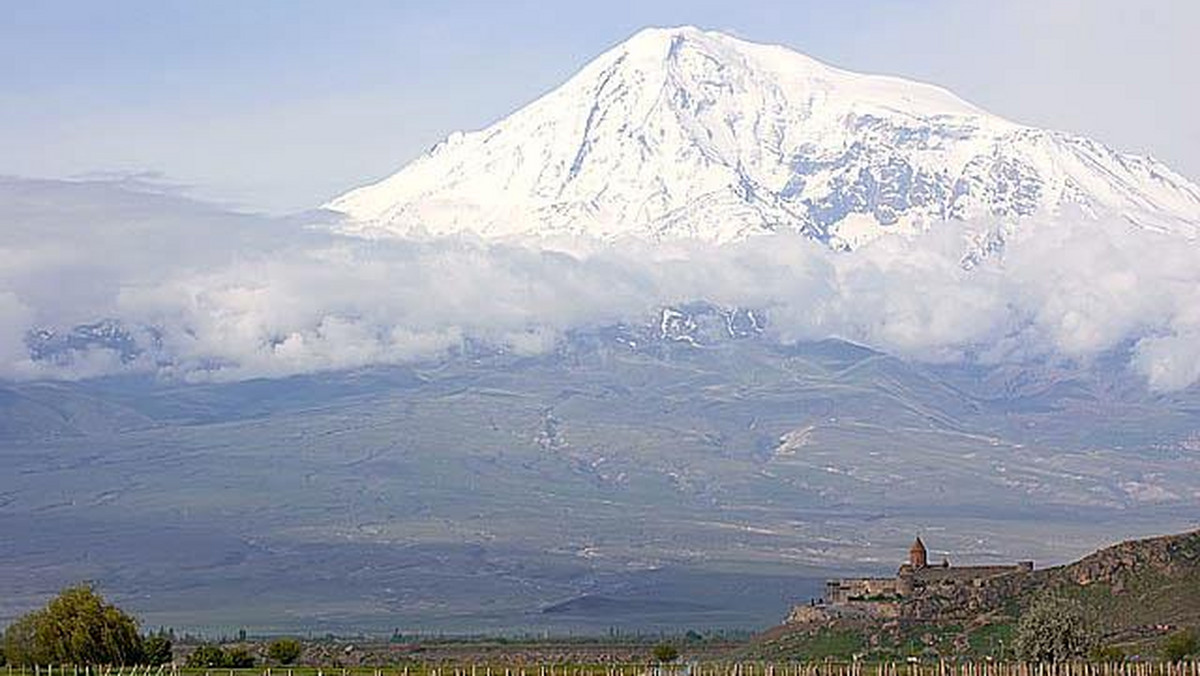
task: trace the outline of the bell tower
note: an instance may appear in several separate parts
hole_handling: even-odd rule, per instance
[[[927,567],[927,551],[925,546],[919,536],[918,536],[910,549],[909,556],[909,564],[914,569],[921,569]]]

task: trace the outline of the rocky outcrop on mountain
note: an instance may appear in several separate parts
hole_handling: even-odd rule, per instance
[[[1188,533],[1124,542],[1099,551],[1065,567],[1047,571],[1047,575],[1054,583],[1084,586],[1097,585],[1107,585],[1117,594],[1130,588],[1138,580],[1148,576],[1162,577],[1167,579],[1186,578],[1200,572],[1200,530]]]

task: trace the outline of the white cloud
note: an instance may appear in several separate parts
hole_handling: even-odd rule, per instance
[[[14,293],[0,289],[0,373],[15,374],[28,368],[28,352],[24,347],[24,335],[30,325],[31,315],[29,310]]]
[[[471,338],[525,354],[545,352],[569,329],[646,319],[661,305],[698,300],[766,310],[774,337],[785,342],[841,336],[913,359],[1011,361],[1052,354],[1082,361],[1121,346],[1134,345],[1131,365],[1157,389],[1183,388],[1200,378],[1200,252],[1192,243],[1132,228],[1125,222],[1099,222],[1078,217],[1033,220],[1008,228],[1005,252],[968,271],[960,263],[970,237],[988,224],[942,224],[920,239],[885,238],[852,254],[839,254],[798,236],[761,237],[732,246],[571,243],[553,251],[465,239],[434,241],[366,241],[335,236],[296,222],[228,213],[144,186],[9,180],[0,183],[0,376],[82,377],[123,369],[151,370],[182,379],[239,379],[402,362],[444,355]],[[23,338],[32,329],[70,330],[71,326],[112,318],[136,329],[144,354],[124,363],[112,349],[75,349],[67,360],[31,362]]]

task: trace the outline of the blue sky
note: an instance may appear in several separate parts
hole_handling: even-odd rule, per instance
[[[452,130],[483,127],[557,85],[594,56],[644,26],[694,24],[759,41],[781,43],[845,68],[892,73],[941,84],[991,111],[1025,122],[1086,133],[1126,150],[1153,154],[1195,180],[1200,177],[1200,125],[1194,124],[1197,95],[1183,70],[1200,60],[1191,38],[1200,26],[1200,3],[1059,0],[996,2],[870,0],[861,2],[711,2],[705,1],[550,3],[522,2],[381,2],[120,0],[112,2],[45,1],[8,6],[0,23],[0,173],[51,178],[98,172],[156,172],[209,198],[272,211],[303,209],[342,191],[392,172]]]

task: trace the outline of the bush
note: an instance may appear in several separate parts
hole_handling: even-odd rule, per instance
[[[652,651],[653,658],[659,662],[671,662],[675,660],[679,657],[679,651],[675,646],[666,643],[662,643],[655,646]]]
[[[1108,646],[1098,647],[1092,651],[1091,658],[1092,662],[1123,662],[1126,658],[1125,652],[1119,646],[1109,645]]]
[[[1044,596],[1036,601],[1022,614],[1016,630],[1015,647],[1017,659],[1033,662],[1063,662],[1086,657],[1098,644],[1097,632],[1079,604],[1064,598],[1053,596]]]
[[[66,588],[43,608],[21,617],[4,632],[4,653],[13,664],[91,664],[132,665],[141,662],[143,646],[136,619],[108,603],[88,585]]]
[[[297,640],[288,638],[286,639],[279,639],[270,643],[267,649],[267,656],[280,664],[286,665],[294,663],[302,655],[302,644]]]
[[[232,647],[227,650],[218,645],[210,644],[205,644],[196,648],[187,658],[185,666],[189,668],[249,668],[255,666],[255,659],[245,647],[239,646]]]
[[[164,633],[159,633],[149,636],[143,640],[143,661],[150,666],[158,666],[171,663],[173,659],[172,651],[173,645],[169,637]]]
[[[224,650],[220,646],[208,644],[204,644],[199,646],[191,653],[186,657],[185,666],[191,668],[217,668],[226,666],[226,655]]]
[[[225,664],[221,666],[228,668],[250,668],[255,666],[255,659],[248,649],[242,646],[235,646],[225,651]]]
[[[1163,645],[1163,658],[1170,662],[1178,662],[1200,653],[1200,642],[1194,630],[1184,629],[1175,632],[1168,636]]]

